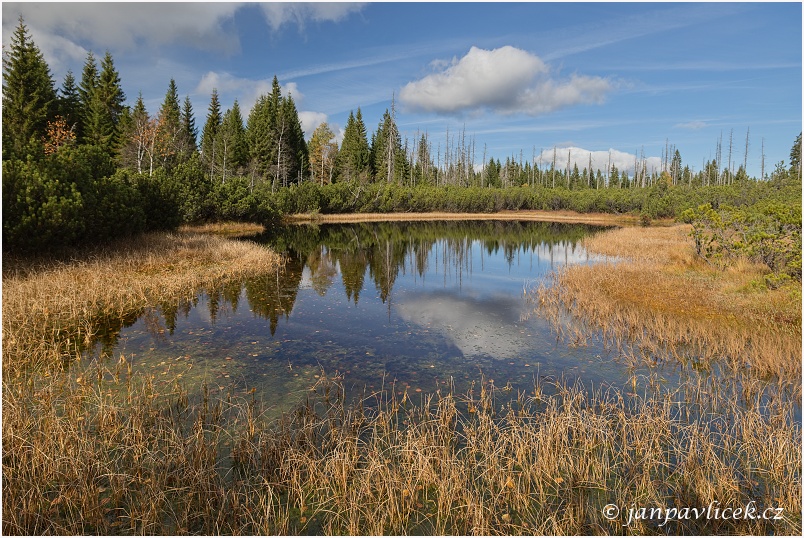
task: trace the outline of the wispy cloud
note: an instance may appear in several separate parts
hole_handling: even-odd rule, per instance
[[[578,25],[570,31],[565,31],[560,35],[554,35],[553,42],[558,43],[557,48],[544,54],[545,61],[551,61],[571,55],[605,47],[617,43],[656,34],[664,33],[722,18],[745,9],[746,8],[732,4],[703,4],[697,5],[687,4],[682,7],[675,6],[665,9],[658,9],[608,20],[595,24]]]
[[[694,120],[688,122],[676,124],[674,127],[683,129],[696,130],[700,130],[709,126],[706,122],[699,120]]]
[[[607,79],[574,74],[566,79],[560,80],[552,77],[548,66],[538,56],[511,46],[488,50],[472,47],[466,55],[460,59],[455,58],[450,63],[434,63],[437,72],[405,85],[400,92],[400,100],[413,110],[450,114],[488,110],[504,114],[522,113],[534,116],[543,114],[572,105],[602,103],[615,86]]]
[[[353,13],[361,11],[366,3],[317,2],[313,3],[299,2],[266,2],[259,5],[269,26],[275,31],[287,24],[296,24],[302,32],[308,21],[319,22],[328,21],[339,22]]]
[[[773,62],[761,63],[739,62],[732,62],[705,60],[692,60],[694,61],[676,62],[648,63],[613,65],[607,65],[607,69],[619,71],[635,71],[639,72],[650,71],[693,71],[716,72],[741,71],[749,71],[785,69],[801,69],[801,62]]]

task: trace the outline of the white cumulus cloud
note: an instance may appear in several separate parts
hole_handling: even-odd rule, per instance
[[[605,174],[610,165],[616,166],[619,171],[625,170],[630,174],[634,174],[635,164],[642,166],[643,157],[614,149],[603,151],[595,151],[571,146],[546,149],[536,156],[535,163],[543,170],[552,168],[555,150],[555,166],[557,170],[565,170],[576,165],[581,170],[588,168],[591,156],[592,170],[600,170]],[[661,169],[661,157],[648,156],[643,159],[648,172]]]
[[[400,91],[400,101],[412,109],[446,114],[476,111],[485,109],[504,114],[522,113],[535,116],[573,105],[602,103],[609,92],[613,91],[613,84],[608,79],[575,74],[565,79],[559,79],[552,76],[549,67],[538,56],[511,46],[505,46],[497,49],[489,50],[472,47],[464,57],[453,59],[450,63],[436,62],[432,64],[437,71],[419,80],[408,83]]]
[[[327,121],[328,116],[324,113],[311,111],[302,111],[298,113],[300,123],[305,134],[305,138],[309,140],[316,128],[323,123]]]

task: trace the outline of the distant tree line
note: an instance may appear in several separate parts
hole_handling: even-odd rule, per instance
[[[646,158],[636,158],[631,173],[611,165],[604,170],[573,166],[557,167],[554,147],[552,160],[512,155],[503,162],[487,156],[465,132],[447,133],[445,142],[435,142],[425,133],[402,140],[393,103],[370,136],[359,107],[349,115],[340,146],[327,123],[319,124],[306,143],[293,96],[283,94],[275,76],[270,93],[259,97],[245,119],[237,100],[223,112],[216,89],[212,91],[203,128],[199,129],[189,95],[182,100],[172,79],[158,111],[147,111],[141,93],[129,107],[110,52],[99,60],[89,51],[79,80],[69,71],[58,90],[43,56],[21,18],[3,58],[3,250],[39,250],[102,241],[150,230],[176,228],[179,224],[226,220],[273,222],[285,212],[420,211],[494,211],[502,209],[571,209],[579,211],[636,212],[652,217],[679,216],[683,210],[723,199],[738,205],[743,198],[762,197],[776,185],[801,182],[801,134],[793,145],[789,168],[781,161],[770,174],[756,180],[746,175],[745,162],[735,171],[731,156],[733,141],[730,134],[727,166],[723,166],[719,141],[718,156],[695,173],[682,163],[680,152],[667,145],[660,169],[648,169]]]

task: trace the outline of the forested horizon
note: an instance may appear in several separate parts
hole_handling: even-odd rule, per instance
[[[714,157],[695,170],[668,141],[658,167],[643,156],[634,159],[633,169],[619,169],[610,161],[604,169],[593,166],[591,153],[587,165],[580,166],[567,155],[565,166],[557,165],[557,148],[541,149],[537,160],[534,146],[528,159],[524,149],[504,160],[488,156],[486,148],[464,130],[448,134],[444,140],[432,140],[425,131],[412,140],[400,136],[393,102],[373,131],[365,124],[360,107],[350,113],[340,145],[328,123],[321,123],[306,140],[292,94],[284,95],[275,75],[270,93],[260,96],[250,111],[242,111],[237,100],[225,111],[213,89],[205,114],[197,114],[188,95],[182,98],[174,79],[169,79],[160,110],[147,111],[142,95],[125,96],[111,53],[98,57],[90,50],[80,74],[68,72],[58,89],[46,61],[21,18],[3,58],[3,247],[25,250],[108,240],[153,229],[172,229],[181,224],[226,220],[275,221],[281,214],[299,211],[316,212],[448,210],[491,211],[502,209],[571,209],[580,211],[635,212],[654,217],[673,217],[692,206],[675,198],[664,200],[676,189],[692,189],[691,202],[710,202],[706,189],[719,189],[716,199],[739,204],[750,190],[749,202],[765,196],[753,187],[728,190],[740,184],[801,181],[801,135],[794,141],[789,162],[764,163],[759,179],[746,174],[746,160],[738,162],[733,128],[726,141],[718,140]],[[476,189],[507,192],[516,186],[531,189],[525,194],[479,194]]]

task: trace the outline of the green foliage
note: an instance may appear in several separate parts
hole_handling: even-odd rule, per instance
[[[409,176],[407,168],[408,163],[405,152],[402,148],[400,133],[396,124],[394,107],[392,103],[391,113],[386,109],[382,120],[372,138],[369,158],[374,180],[378,182],[401,183]]]
[[[103,149],[93,146],[80,146],[72,148],[64,148],[52,155],[37,161],[6,160],[3,164],[3,247],[8,250],[47,250],[60,249],[83,243],[105,241],[145,230],[145,222],[139,196],[135,189],[121,177],[109,178],[114,168],[110,158]]]
[[[370,151],[368,143],[366,127],[363,121],[361,109],[358,108],[356,116],[351,111],[344,132],[344,136],[337,158],[337,164],[340,180],[347,181],[366,180],[368,175]]]
[[[151,176],[144,174],[136,174],[132,179],[138,190],[146,221],[148,230],[167,230],[176,228],[181,222],[181,206],[179,198],[179,188],[173,180],[173,176],[161,167]]]
[[[221,108],[216,88],[213,89],[207,116],[205,124],[202,132],[201,145],[201,153],[203,161],[207,170],[209,170],[210,175],[214,175],[215,159],[214,148],[216,136],[222,122]]]
[[[194,153],[198,150],[197,146],[198,130],[196,126],[192,103],[188,94],[185,98],[183,105],[181,117],[181,123],[184,137],[187,143],[188,149],[190,153]]]
[[[219,179],[224,182],[231,176],[236,175],[246,163],[248,156],[246,134],[238,102],[235,100],[233,106],[225,112],[222,122],[218,130],[214,141],[215,147],[215,158],[216,168],[220,175]]]
[[[322,188],[313,182],[303,182],[303,183],[292,185],[288,188],[279,190],[275,197],[278,209],[284,214],[290,214],[319,212],[321,208]]]
[[[86,66],[91,80],[91,87],[86,89],[86,101],[84,105],[84,137],[86,142],[92,144],[103,147],[111,156],[116,153],[120,140],[120,130],[119,125],[124,109],[125,95],[122,90],[120,77],[115,67],[111,54],[107,52],[102,60],[100,73],[96,78],[92,75],[94,64]],[[88,62],[92,59],[94,63],[94,58],[88,58]]]
[[[607,179],[599,170],[542,168],[511,156],[504,163],[491,157],[481,171],[474,171],[464,139],[436,166],[426,133],[410,147],[402,144],[393,106],[385,112],[369,146],[360,107],[348,119],[342,145],[337,149],[326,131],[311,144],[316,181],[310,181],[311,156],[292,96],[283,96],[276,76],[270,94],[259,97],[244,128],[238,102],[222,116],[217,91],[213,91],[198,155],[196,148],[197,131],[189,98],[180,106],[175,80],[171,81],[156,122],[150,117],[140,96],[132,110],[124,105],[125,96],[110,53],[106,53],[99,68],[92,51],[88,53],[79,85],[69,71],[58,98],[48,66],[21,19],[3,61],[3,246],[12,249],[47,249],[93,241],[104,241],[141,230],[174,228],[180,224],[225,220],[271,223],[284,213],[445,212],[489,213],[506,210],[564,210],[639,215],[643,222],[681,216],[693,224],[697,250],[713,263],[722,264],[739,255],[767,264],[774,274],[801,277],[801,134],[790,152],[790,168],[780,161],[767,181],[751,180],[741,167],[736,175],[724,174],[713,160],[694,176],[674,150],[666,173],[632,177],[612,166]],[[44,134],[57,113],[63,115],[78,141],[68,146],[47,145],[54,153],[46,156]]]
[[[198,154],[194,153],[188,161],[180,164],[173,170],[171,175],[178,191],[179,211],[182,223],[197,224],[213,221],[217,213],[217,206],[214,194],[214,185],[212,180],[206,172]]]
[[[58,110],[58,114],[64,118],[69,126],[75,130],[77,130],[80,119],[80,99],[73,72],[68,70],[59,93],[57,104]]]
[[[7,160],[3,162],[3,245],[5,250],[46,250],[66,244],[72,244],[81,237],[84,227],[82,212],[84,205],[82,195],[75,183],[63,183],[49,174],[46,166],[31,161]]]
[[[26,27],[20,17],[19,23],[12,37],[8,53],[3,52],[2,138],[4,159],[11,158],[26,159],[31,141],[40,141],[46,130],[47,123],[56,111],[56,92],[49,68],[40,50],[31,40]]]
[[[681,220],[693,224],[692,234],[698,254],[717,266],[722,268],[739,257],[744,257],[756,262],[764,263],[774,275],[784,275],[801,280],[801,206],[770,200],[765,200],[746,207],[721,206],[717,211],[708,203],[682,213]],[[769,285],[779,283],[781,276],[775,276],[769,281]]]
[[[225,183],[216,183],[214,190],[214,194],[217,201],[216,219],[227,221],[252,222],[269,225],[273,224],[279,217],[268,190],[268,185],[264,183],[252,189],[248,177],[233,177]]]

